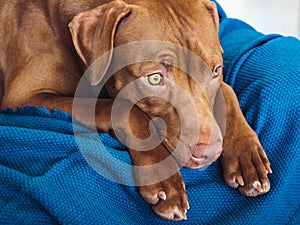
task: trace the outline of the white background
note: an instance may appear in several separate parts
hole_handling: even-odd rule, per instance
[[[252,26],[257,30],[266,34],[273,33],[279,33],[285,35],[289,35],[293,36],[300,37],[300,0],[217,0],[224,10],[228,17],[233,18],[237,18],[242,20],[246,22]]]

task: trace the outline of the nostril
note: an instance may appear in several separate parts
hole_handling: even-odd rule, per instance
[[[205,160],[207,160],[209,157],[205,155],[201,155],[203,156],[199,157]]]

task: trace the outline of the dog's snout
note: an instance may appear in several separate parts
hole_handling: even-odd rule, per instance
[[[211,121],[210,125],[206,125],[204,129],[203,126],[200,130],[199,136],[198,140],[196,144],[191,145],[190,149],[191,153],[191,158],[187,164],[186,163],[186,167],[194,169],[203,167],[204,166],[211,164],[213,162],[218,159],[221,154],[222,150],[222,146],[223,140],[220,129],[215,121]]]

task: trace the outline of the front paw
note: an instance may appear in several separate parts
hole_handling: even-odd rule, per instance
[[[176,174],[164,181],[151,185],[143,186],[139,187],[139,191],[144,200],[151,204],[154,212],[161,217],[165,219],[170,220],[178,221],[187,219],[187,210],[189,209],[189,205],[186,194],[185,189],[185,185],[178,171]]]
[[[241,194],[254,197],[255,196],[267,193],[270,189],[270,183],[268,178],[268,174],[272,172],[269,161],[256,135],[251,135],[250,137],[240,138],[235,141],[231,140],[233,144],[227,144],[220,159],[223,169],[223,176],[226,183],[230,186],[238,189]]]

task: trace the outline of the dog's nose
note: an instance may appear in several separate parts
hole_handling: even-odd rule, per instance
[[[214,119],[210,120],[207,120],[206,123],[202,121],[202,127],[201,125],[197,143],[193,145],[192,151],[192,155],[197,158],[207,159],[211,159],[222,150],[222,143],[223,139],[221,131],[217,123]]]
[[[208,165],[217,160],[220,155],[221,155],[223,138],[220,130],[216,122],[215,121],[211,121],[211,123],[201,127],[198,140],[196,144],[195,144],[190,147],[191,155],[192,156],[189,161],[185,166],[189,168],[195,169],[203,167]]]

